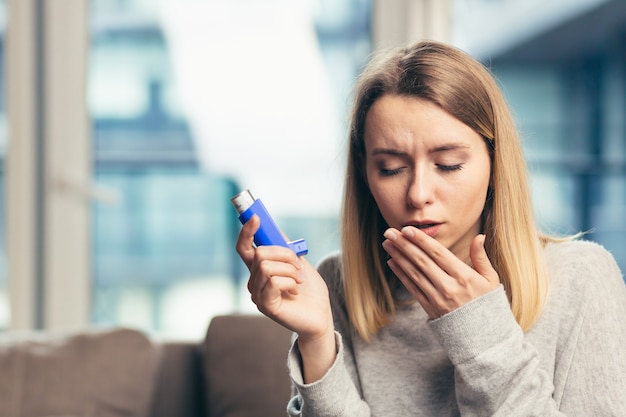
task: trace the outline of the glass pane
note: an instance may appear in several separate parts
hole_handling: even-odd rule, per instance
[[[564,235],[573,234],[580,232],[574,227],[578,222],[577,214],[576,191],[575,179],[566,174],[548,173],[540,172],[533,172],[531,176],[531,186],[534,191],[533,196],[533,203],[538,222],[543,232],[550,234]]]
[[[599,190],[600,196],[592,206],[591,211],[592,224],[594,225],[593,238],[612,252],[619,264],[624,268],[626,265],[626,249],[625,245],[626,227],[626,195],[625,178],[626,172],[622,175],[607,175],[599,178],[593,182],[592,187]]]
[[[497,2],[488,0],[453,0],[453,35],[456,44],[481,59],[493,70],[502,86],[521,130],[524,148],[531,170],[535,206],[541,226],[546,232],[567,233],[585,232],[585,238],[603,244],[615,257],[622,270],[626,270],[626,140],[626,123],[623,117],[626,105],[625,50],[621,35],[616,31],[605,31],[599,36],[588,31],[595,27],[608,27],[615,14],[614,2],[597,1],[593,8],[580,7],[582,2],[553,2],[550,7],[543,7],[538,0],[514,0]],[[496,18],[501,24],[489,25]]]
[[[120,323],[177,334],[192,332],[204,326],[207,318],[219,311],[229,311],[236,304],[234,288],[239,266],[232,252],[239,227],[227,197],[236,193],[236,185],[230,180],[193,171],[167,170],[160,172],[141,169],[108,169],[100,168],[95,176],[100,185],[117,190],[119,201],[96,206],[94,228],[95,240],[94,277],[97,288],[94,295],[94,318],[97,322]]]
[[[5,44],[4,40],[5,36],[8,14],[6,8],[6,0],[0,0],[0,39],[3,39],[0,43],[0,330],[5,329],[10,325],[10,310],[7,283],[6,252],[5,227],[5,173],[4,164],[6,152],[6,146],[8,137],[5,92],[5,67],[4,63],[5,51]]]
[[[343,161],[340,156],[345,134],[344,122],[351,85],[370,52],[369,0],[303,2],[280,0],[248,2],[186,0],[140,1],[91,0],[91,40],[88,100],[93,123],[94,177],[103,197],[93,207],[93,322],[129,325],[171,336],[201,338],[212,315],[238,311],[255,311],[245,290],[246,270],[233,248],[240,226],[229,199],[243,188],[250,188],[256,197],[260,197],[288,236],[307,239],[310,249],[309,260],[314,263],[331,250],[338,249],[337,222]]]

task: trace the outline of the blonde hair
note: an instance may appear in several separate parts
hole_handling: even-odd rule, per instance
[[[347,311],[352,324],[361,337],[367,340],[386,324],[395,312],[396,302],[393,289],[397,282],[386,264],[386,254],[381,247],[384,231],[387,227],[368,188],[365,176],[364,126],[368,110],[377,99],[388,94],[418,97],[436,104],[471,128],[484,138],[492,161],[490,186],[483,211],[483,232],[486,236],[486,250],[490,260],[499,275],[510,302],[512,313],[524,331],[532,327],[542,312],[549,288],[549,279],[542,253],[543,243],[553,239],[539,235],[533,216],[526,164],[516,128],[502,93],[490,72],[480,63],[462,51],[439,42],[421,42],[374,57],[362,73],[356,86],[349,135],[348,152],[342,214],[342,263]]]

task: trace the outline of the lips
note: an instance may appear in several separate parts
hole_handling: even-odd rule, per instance
[[[430,227],[437,225],[437,223],[425,223],[427,224],[413,225],[413,227],[420,229],[426,229]]]
[[[433,222],[429,221],[426,221],[422,222],[409,224],[406,226],[411,226],[421,230],[422,231],[433,238],[436,235],[440,228],[442,224],[442,223]]]

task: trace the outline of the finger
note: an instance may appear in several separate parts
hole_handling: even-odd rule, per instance
[[[403,262],[399,264],[417,284],[427,297],[433,308],[437,310],[437,317],[460,306],[493,288],[493,285],[478,272],[461,260],[436,240],[414,228],[408,228],[408,230],[403,229],[401,236],[396,232],[396,239],[393,243],[406,253],[414,267],[415,272],[408,269]],[[424,278],[419,278],[420,273]]]
[[[438,316],[437,312],[428,296],[426,294],[414,280],[406,274],[404,272],[392,258],[387,263],[394,273],[402,283],[413,298],[417,300],[430,318],[434,318]]]
[[[263,287],[252,293],[252,299],[259,307],[259,304],[263,305],[265,309],[282,302],[284,298],[287,298],[298,295],[300,293],[298,285],[294,279],[290,277],[276,276],[269,278]]]
[[[278,314],[279,310],[285,301],[299,294],[298,284],[291,277],[273,276],[268,280],[264,286],[257,291],[251,293],[251,298],[261,312],[267,315],[273,316]]]
[[[398,278],[404,278],[403,282],[407,280],[413,283],[411,284],[419,289],[428,299],[432,300],[438,291],[428,275],[422,272],[416,264],[414,256],[420,256],[413,254],[406,254],[395,246],[395,242],[387,240],[383,242],[383,247],[389,254],[393,258],[387,263]]]
[[[401,235],[414,245],[415,245],[426,255],[420,258],[433,262],[441,269],[449,273],[454,266],[458,264],[459,259],[443,245],[433,238],[416,228],[408,225],[401,230]]]
[[[401,268],[411,277],[421,275],[423,278],[422,282],[418,283],[427,295],[431,295],[432,290],[441,291],[443,282],[449,278],[447,271],[443,269],[432,259],[431,254],[426,252],[414,242],[408,239],[406,234],[395,229],[388,229],[383,235],[389,239],[382,245],[387,251],[398,263]]]
[[[445,293],[451,284],[453,286],[455,281],[462,285],[469,285],[476,277],[476,271],[470,267],[467,263],[459,258],[447,248],[438,241],[419,230],[413,227],[406,227],[402,229],[402,236],[406,237],[412,244],[416,246],[424,253],[425,257],[417,258],[421,262],[419,266],[423,273],[430,277],[437,288],[440,292]]]
[[[490,261],[484,246],[486,236],[483,233],[474,238],[470,246],[470,257],[473,267],[479,274],[487,279],[491,283],[499,283],[499,276],[497,272],[493,267]]]
[[[248,290],[252,293],[261,289],[265,286],[268,280],[275,276],[280,276],[287,277],[293,280],[297,283],[301,283],[301,278],[299,272],[299,267],[293,263],[295,254],[288,250],[280,250],[284,248],[272,247],[259,247],[255,253],[257,260],[252,265],[250,278],[248,282]],[[265,252],[270,252],[271,258],[264,259]],[[283,253],[286,251],[292,253]]]
[[[255,255],[255,249],[253,245],[255,232],[256,233],[260,225],[260,220],[257,215],[253,215],[243,226],[240,231],[238,237],[236,244],[236,250],[243,261],[250,270],[252,261]]]

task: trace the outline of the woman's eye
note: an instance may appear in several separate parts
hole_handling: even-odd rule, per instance
[[[442,170],[443,171],[454,171],[461,170],[462,168],[462,164],[449,165],[441,164],[437,164],[438,169]]]
[[[398,167],[400,168],[391,169],[383,168],[379,168],[379,171],[380,175],[384,177],[389,176],[393,176],[398,174],[403,171],[403,167]]]

